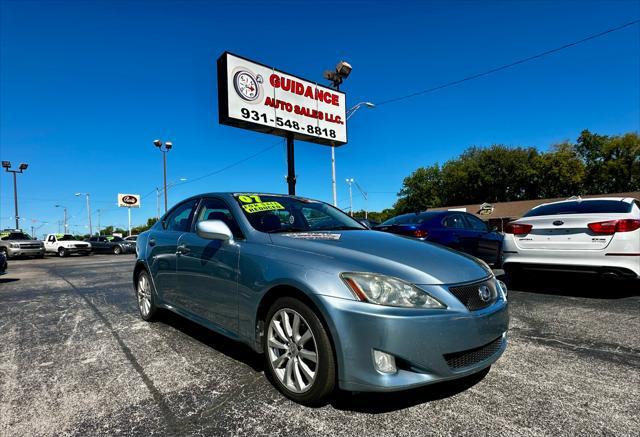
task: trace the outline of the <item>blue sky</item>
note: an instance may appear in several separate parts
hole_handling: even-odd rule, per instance
[[[624,1],[573,1],[321,2],[88,2],[0,2],[0,159],[30,163],[27,172],[19,177],[20,212],[25,230],[35,225],[38,235],[56,230],[63,213],[54,204],[67,205],[74,231],[86,231],[85,200],[74,196],[74,192],[91,192],[94,227],[98,208],[103,209],[101,224],[127,225],[127,210],[115,208],[117,192],[149,194],[162,182],[161,156],[151,143],[156,138],[173,141],[175,147],[168,155],[169,181],[187,177],[187,182],[170,190],[170,203],[201,191],[286,191],[285,145],[280,138],[218,125],[215,60],[225,49],[311,80],[322,81],[322,71],[345,58],[355,69],[343,86],[349,106],[364,100],[381,101],[453,80],[546,50],[640,17],[640,1]],[[418,167],[446,161],[472,145],[486,146],[495,143],[538,147],[543,150],[564,139],[575,139],[583,128],[607,135],[640,130],[640,25],[636,25],[584,44],[483,78],[397,103],[359,111],[349,122],[349,144],[337,150],[338,195],[340,207],[348,206],[347,176],[355,178],[370,193],[369,209],[378,210],[392,205],[404,177]],[[298,194],[331,201],[330,149],[310,143],[296,142]],[[0,174],[0,227],[13,227],[13,189],[10,174]],[[189,181],[253,154],[273,144],[278,146],[225,172],[194,182]],[[155,215],[155,193],[143,199],[143,208],[132,212],[134,224]],[[364,208],[364,199],[354,192],[354,208]]]

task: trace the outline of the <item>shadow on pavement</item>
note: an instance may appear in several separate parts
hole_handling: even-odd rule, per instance
[[[405,409],[416,405],[451,397],[469,389],[481,381],[488,373],[491,368],[487,368],[475,374],[455,380],[442,382],[404,391],[385,393],[372,392],[362,393],[354,393],[339,391],[330,403],[335,409],[363,413],[385,413]]]
[[[213,331],[170,311],[163,311],[160,317],[160,321],[176,329],[198,341],[235,360],[244,363],[252,368],[255,372],[260,372],[264,371],[264,361],[262,356],[254,351],[246,345],[223,336]]]
[[[21,280],[18,278],[0,278],[0,284],[4,283],[8,283],[15,282]]]
[[[640,296],[640,280],[607,279],[596,275],[549,272],[541,272],[529,273],[521,272],[515,283],[506,275],[502,274],[497,277],[505,282],[510,290],[529,292],[540,294],[599,299],[617,299]]]

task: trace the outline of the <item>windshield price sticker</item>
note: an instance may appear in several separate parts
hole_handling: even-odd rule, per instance
[[[284,210],[285,209],[283,205],[276,201],[263,202],[258,195],[240,195],[236,197],[242,204],[242,208],[248,213],[252,213],[268,211]]]
[[[341,234],[330,233],[320,232],[310,232],[306,233],[287,233],[281,234],[288,237],[299,239],[316,240],[331,240],[335,241],[341,239]]]
[[[2,238],[6,237],[10,235],[10,232],[5,231],[1,231],[3,232],[0,232],[0,238]]]

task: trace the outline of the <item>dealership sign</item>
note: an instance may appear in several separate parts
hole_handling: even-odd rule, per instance
[[[218,102],[220,123],[237,127],[283,136],[291,135],[296,139],[327,145],[339,146],[347,143],[346,114],[346,95],[340,92],[226,52],[218,60]]]
[[[126,194],[118,193],[118,207],[136,208],[140,208],[140,195],[136,194]]]

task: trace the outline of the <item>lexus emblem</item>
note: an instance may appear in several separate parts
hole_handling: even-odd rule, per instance
[[[562,225],[565,223],[561,220],[557,220],[553,222],[553,225],[558,226]]]
[[[488,286],[484,285],[483,285],[478,288],[479,298],[484,302],[488,302],[491,298],[491,291]]]

